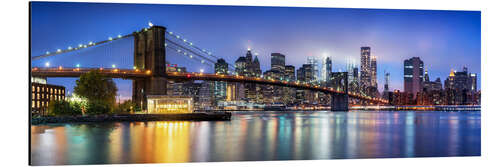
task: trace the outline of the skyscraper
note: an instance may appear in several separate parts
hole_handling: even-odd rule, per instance
[[[361,57],[360,62],[361,60],[360,69],[361,67],[360,74],[360,85],[365,86],[371,86],[371,76],[372,74],[371,69],[372,71],[370,60],[371,62],[371,51],[370,47],[361,47]]]
[[[423,61],[421,61],[419,57],[412,57],[412,58],[405,60],[404,61],[404,91],[408,93],[412,93],[415,98],[416,94],[422,90],[423,74]]]
[[[312,77],[313,77],[311,82],[318,82],[320,78],[319,68],[319,64],[317,58],[315,57],[308,57],[307,60],[306,64],[310,64],[312,69]]]
[[[284,55],[280,53],[272,53],[271,56],[271,70],[275,70],[277,71],[284,72],[285,70],[285,55]]]
[[[378,88],[377,79],[377,63],[376,56],[371,55],[370,60],[371,58],[370,65],[370,86],[377,88]]]
[[[227,94],[227,83],[222,81],[215,81],[214,86],[215,86],[214,90],[215,100],[216,102],[225,100],[227,97],[226,92]],[[217,74],[222,74],[227,75],[228,73],[228,64],[223,58],[217,60],[217,63],[214,64],[215,70],[213,71]]]
[[[328,81],[330,77],[330,75],[332,71],[332,62],[330,58],[331,57],[325,57],[323,60],[322,68],[322,72],[321,76],[322,78],[322,82],[328,82]]]

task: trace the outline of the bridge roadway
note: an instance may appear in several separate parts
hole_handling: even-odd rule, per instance
[[[342,94],[345,92],[334,89],[306,83],[282,81],[280,80],[266,79],[255,77],[250,77],[230,75],[198,73],[165,72],[165,78],[172,80],[186,81],[191,80],[225,81],[229,82],[252,83],[270,85],[283,86],[322,92],[329,94]],[[128,79],[133,79],[146,78],[151,76],[151,71],[147,70],[129,69],[107,68],[66,68],[64,67],[48,68],[33,67],[31,71],[31,76],[36,77],[79,77],[83,74],[93,70],[97,70],[106,77]],[[358,94],[349,92],[348,95],[351,98],[355,98],[381,104],[387,104],[389,101],[379,98],[375,98],[363,96]]]

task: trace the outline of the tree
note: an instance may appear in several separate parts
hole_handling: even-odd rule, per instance
[[[79,104],[75,103],[71,103],[67,101],[61,100],[58,100],[54,101],[50,101],[48,107],[48,115],[53,116],[69,116],[80,115],[82,114],[81,107]]]
[[[87,99],[89,107],[88,108],[88,113],[96,114],[100,114],[107,113],[111,112],[111,109],[115,102],[115,98],[117,90],[115,83],[111,79],[104,76],[97,71],[93,70],[80,76],[80,79],[77,80],[74,89],[74,93],[86,99]],[[93,111],[94,108],[97,111]]]

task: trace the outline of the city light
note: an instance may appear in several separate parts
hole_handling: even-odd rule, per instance
[[[120,38],[123,36],[119,35],[116,37]]]
[[[204,69],[200,69],[200,73],[203,73],[204,71]]]
[[[46,53],[47,55],[51,53],[49,52],[48,50]]]
[[[80,66],[80,64],[76,64],[76,67],[79,68]]]
[[[50,65],[50,62],[46,62],[45,65],[47,67],[51,66]]]
[[[150,20],[148,23],[149,27],[150,27],[154,26],[152,22]]]
[[[61,49],[57,49],[56,53],[57,51],[59,54],[62,50]]]
[[[108,37],[109,42],[110,41],[114,39],[112,37]]]
[[[112,68],[116,68],[116,65],[114,64],[112,64]]]

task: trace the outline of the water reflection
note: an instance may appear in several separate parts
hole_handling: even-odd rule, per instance
[[[317,112],[245,112],[235,113],[232,121],[208,122],[175,121],[153,122],[130,122],[91,124],[56,124],[31,127],[31,153],[33,165],[93,164],[112,163],[154,163],[261,160],[327,159],[342,158],[412,157],[439,156],[461,156],[480,155],[480,112],[378,112],[354,111],[349,113]]]

